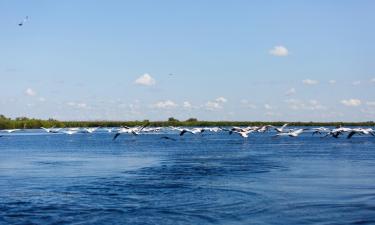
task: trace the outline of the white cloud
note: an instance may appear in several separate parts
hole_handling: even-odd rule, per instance
[[[357,99],[349,99],[347,100],[342,100],[341,103],[346,106],[356,107],[357,106],[361,105],[361,100]]]
[[[217,98],[213,101],[209,101],[205,104],[205,108],[208,110],[216,110],[221,109],[223,108],[223,104],[227,102],[228,100],[226,98],[222,97],[219,97]]]
[[[167,100],[165,101],[160,101],[156,103],[151,107],[155,108],[162,109],[167,109],[176,108],[178,105],[172,101],[171,100]]]
[[[275,117],[283,115],[281,113],[273,112],[266,112],[265,115],[269,117]]]
[[[88,107],[86,103],[82,102],[70,102],[66,103],[68,106],[80,109],[86,108]]]
[[[264,107],[265,109],[269,110],[273,108],[271,105],[267,104],[265,104]]]
[[[156,84],[156,83],[155,79],[150,76],[150,75],[146,73],[144,74],[137,79],[135,80],[135,84],[147,86],[152,86]]]
[[[337,81],[335,80],[331,80],[330,79],[329,84],[333,84],[332,85],[337,83]]]
[[[240,101],[243,106],[247,108],[254,109],[258,108],[257,107],[256,105],[252,104],[247,100],[245,99],[243,99]]]
[[[302,81],[303,84],[308,85],[315,85],[319,83],[317,80],[307,79],[306,79]]]
[[[86,108],[87,106],[87,104],[85,103],[77,103],[77,108]]]
[[[187,108],[188,109],[192,108],[192,104],[190,102],[186,101],[184,101],[183,104],[183,108]]]
[[[375,101],[371,101],[373,102],[366,102],[367,107],[368,106],[372,106],[370,107],[375,106]]]
[[[370,81],[370,82],[375,83],[375,78],[372,78]]]
[[[39,97],[38,100],[41,102],[45,102],[47,100],[43,97]]]
[[[287,48],[283,46],[276,46],[268,52],[271,53],[269,54],[276,56],[282,57],[290,55],[289,54],[289,52]]]
[[[218,97],[215,101],[219,103],[226,103],[227,101],[227,99],[223,97]]]
[[[208,101],[205,105],[206,109],[211,110],[213,110],[222,109],[222,105],[219,103],[215,101]]]
[[[296,94],[296,89],[294,88],[289,89],[288,91],[286,91],[285,95],[290,96]]]
[[[290,109],[297,110],[322,110],[326,109],[326,107],[322,105],[316,100],[310,100],[306,102],[300,100],[294,99],[288,99],[284,101],[288,104],[288,105]]]
[[[362,84],[361,83],[361,81],[357,80],[359,81],[355,81],[351,84],[355,86]]]
[[[32,90],[34,89],[28,88],[25,90],[25,94],[29,96],[36,96],[37,92],[36,94],[36,91]]]

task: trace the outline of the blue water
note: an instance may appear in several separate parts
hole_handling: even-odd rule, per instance
[[[375,137],[356,136],[349,140],[329,138],[312,137],[310,133],[303,134],[297,138],[274,138],[272,134],[255,134],[246,139],[234,135],[230,136],[224,133],[199,136],[186,135],[181,138],[176,134],[167,134],[178,141],[159,139],[166,134],[150,134],[137,136],[121,135],[116,141],[112,141],[113,134],[103,133],[67,135],[63,134],[47,134],[36,130],[0,136],[0,224],[375,224]]]

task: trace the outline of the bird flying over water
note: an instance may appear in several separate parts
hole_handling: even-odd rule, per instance
[[[4,129],[6,130],[1,130],[8,133],[12,133],[20,130],[21,129]]]
[[[297,137],[298,136],[303,133],[303,131],[308,130],[306,129],[298,129],[296,130],[291,130],[287,132],[283,132],[276,134],[276,137],[281,136]]]
[[[284,130],[287,125],[288,127],[288,124],[284,124],[283,126],[279,128],[275,128],[275,129],[278,133],[282,133]]]
[[[162,139],[174,141],[176,141],[176,139],[166,136],[164,136],[159,139]]]

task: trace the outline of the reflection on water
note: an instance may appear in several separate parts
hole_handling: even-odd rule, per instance
[[[161,140],[161,134],[134,137],[124,136],[113,142],[111,134],[69,135],[51,135],[34,132],[30,135],[10,135],[0,140],[0,224],[53,224],[58,223],[99,224],[328,224],[375,223],[375,139],[370,137],[357,137],[350,140],[342,139],[321,139],[307,134],[295,139],[287,138],[274,139],[270,136],[252,136],[247,140],[223,134],[207,135],[201,137],[172,135],[177,141]]]

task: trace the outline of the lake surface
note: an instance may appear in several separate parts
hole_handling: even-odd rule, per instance
[[[314,137],[309,132],[297,138],[282,137],[274,138],[272,133],[251,135],[248,139],[224,133],[179,137],[177,133],[167,133],[177,141],[160,139],[165,133],[160,133],[135,136],[121,135],[117,140],[112,141],[113,134],[101,132],[92,134],[48,134],[38,130],[8,134],[0,138],[0,224],[375,224],[375,137],[356,136],[349,140],[343,137],[338,139]]]

